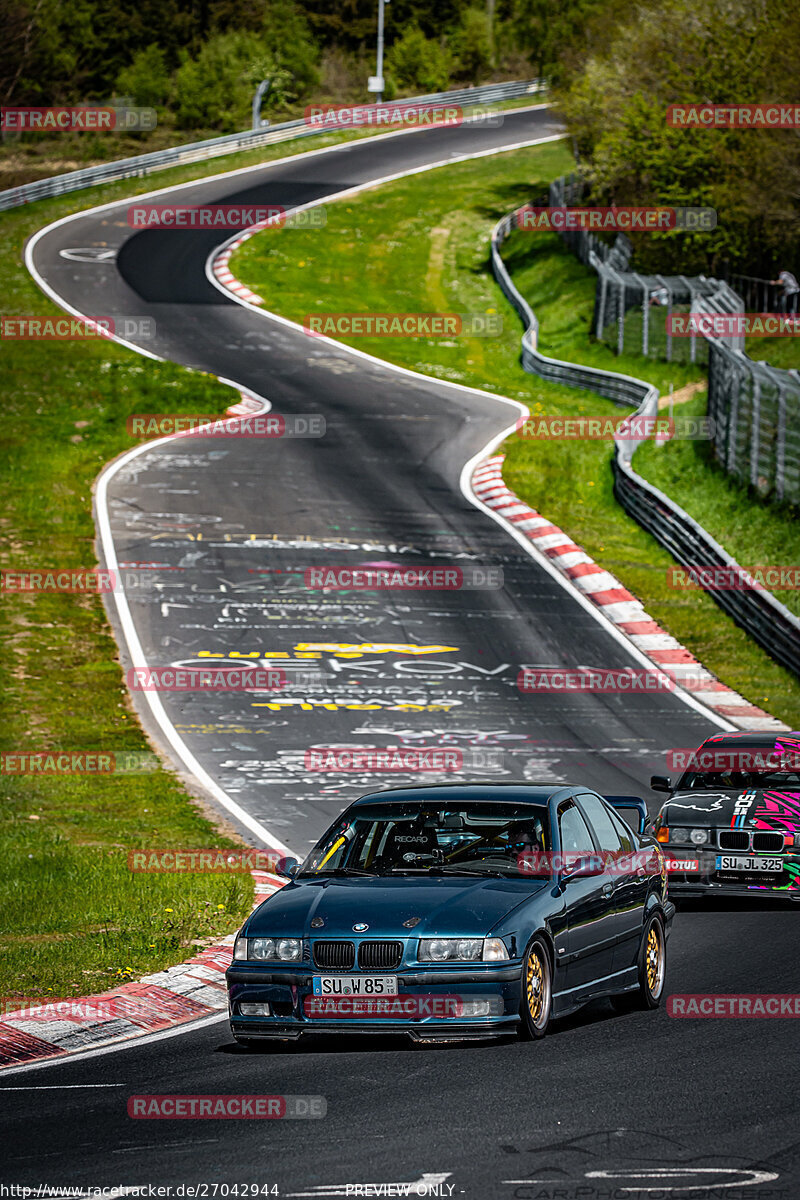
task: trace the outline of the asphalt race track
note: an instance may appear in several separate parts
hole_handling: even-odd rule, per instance
[[[238,824],[252,842],[257,826],[300,856],[351,797],[408,777],[314,772],[305,760],[308,748],[326,746],[445,746],[463,751],[466,775],[487,779],[586,780],[601,791],[645,795],[650,774],[664,771],[664,750],[695,745],[720,725],[675,695],[520,695],[516,682],[520,665],[623,667],[642,664],[609,628],[460,491],[462,466],[517,417],[517,409],[492,398],[386,368],[228,300],[207,279],[205,265],[221,234],[130,230],[122,204],[53,226],[34,245],[33,265],[50,290],[76,312],[155,317],[159,336],[145,347],[159,355],[228,378],[282,414],[323,416],[324,438],[167,440],[124,463],[108,482],[108,514],[118,561],[162,563],[163,587],[129,595],[131,617],[146,661],[135,662],[117,624],[125,667],[242,661],[283,668],[290,683],[279,692],[164,693],[161,727],[140,694],[136,699],[144,723],[180,767],[180,744],[250,820]],[[444,1195],[542,1197],[793,1196],[800,1178],[795,1029],[786,1021],[671,1020],[665,1011],[616,1017],[605,1001],[559,1024],[543,1042],[411,1048],[382,1038],[247,1053],[230,1041],[226,1021],[61,1065],[2,1073],[3,1178],[26,1185],[277,1184],[283,1196],[345,1195],[347,1185],[429,1181]],[[502,128],[473,125],[368,140],[178,189],[174,202],[304,204],[380,178],[443,160],[551,136],[558,128],[547,110],[507,115]],[[667,993],[797,991],[797,913],[789,907],[739,904],[679,912],[670,942]],[[322,1095],[328,1114],[321,1120],[136,1122],[125,1113],[129,1095],[213,1093]],[[304,569],[380,562],[503,570],[503,587],[441,592],[326,594],[303,587]],[[62,257],[63,249],[97,246],[115,249],[115,258],[83,263]]]

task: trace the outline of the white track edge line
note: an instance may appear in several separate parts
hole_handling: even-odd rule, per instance
[[[173,750],[206,791],[232,816],[270,847],[286,855],[293,852],[227,794],[199,762],[179,734],[166,712],[158,692],[143,691],[141,695],[148,705],[153,717]],[[181,434],[173,434],[138,446],[114,460],[103,469],[96,481],[96,508],[98,529],[107,568],[118,574],[119,568],[108,509],[108,484],[121,468],[140,455],[160,446],[181,438]],[[127,596],[123,590],[112,592],[131,661],[134,666],[147,664],[131,613]],[[266,404],[270,403],[259,397]]]

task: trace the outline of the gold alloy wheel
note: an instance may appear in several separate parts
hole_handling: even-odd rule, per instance
[[[648,933],[645,951],[646,979],[649,992],[653,997],[657,997],[660,993],[663,980],[663,945],[661,927],[655,919],[651,925]]]
[[[540,1025],[547,998],[546,976],[545,967],[540,956],[540,951],[536,948],[528,957],[526,977],[526,991],[529,1014],[534,1025]]]

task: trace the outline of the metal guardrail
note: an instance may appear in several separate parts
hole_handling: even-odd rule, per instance
[[[636,473],[618,447],[613,461],[615,496],[626,511],[685,567],[707,566],[740,569],[734,559],[676,503]],[[800,621],[766,590],[713,590],[708,591],[719,606],[781,665],[800,676]]]
[[[303,118],[268,127],[259,131],[250,130],[165,149],[57,175],[0,192],[0,212],[39,200],[113,181],[143,176],[174,166],[212,159],[233,152],[253,149],[331,131],[310,124]],[[407,98],[397,101],[398,105],[431,104],[443,101],[466,107],[495,103],[544,91],[546,86],[544,79],[515,81]]]
[[[635,472],[630,461],[642,440],[616,440],[613,459],[614,493],[622,508],[659,542],[683,567],[720,566],[742,571],[734,559],[686,511]],[[498,284],[526,326],[522,338],[522,366],[543,379],[593,391],[620,404],[637,404],[636,418],[656,417],[659,397],[656,386],[629,376],[544,357],[537,350],[539,323],[531,307],[514,286],[500,254],[500,245],[517,223],[517,212],[505,216],[493,230],[491,248],[492,269]],[[720,607],[778,662],[800,676],[800,621],[767,590],[725,591],[715,589],[709,592]],[[744,357],[721,345],[718,352],[737,359]]]
[[[641,405],[653,400],[657,403],[658,391],[655,386],[634,377],[602,370],[548,357],[538,351],[538,321],[533,311],[513,284],[500,254],[500,246],[510,232],[518,226],[518,210],[501,219],[493,231],[491,245],[492,268],[497,282],[522,319],[526,327],[522,339],[522,362],[525,369],[545,380],[568,386],[594,391],[620,405]]]

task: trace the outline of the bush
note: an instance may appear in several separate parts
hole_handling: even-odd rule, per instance
[[[131,64],[120,72],[117,78],[116,87],[118,93],[132,98],[134,104],[138,106],[157,108],[162,107],[166,104],[170,91],[170,78],[163,50],[154,43],[136,54]]]
[[[666,106],[683,103],[772,102],[778,80],[783,104],[797,104],[800,94],[795,67],[800,47],[800,35],[785,3],[762,7],[759,0],[712,0],[700,10],[688,0],[661,0],[641,7],[615,35],[608,50],[593,54],[559,98],[592,190],[592,201],[599,204],[657,204],[710,206],[718,212],[717,229],[705,234],[642,234],[633,237],[638,269],[715,274],[726,260],[736,269],[761,277],[774,274],[779,264],[795,268],[800,256],[800,216],[796,199],[800,189],[800,160],[795,133],[785,130],[676,129],[666,125]]]
[[[417,94],[433,93],[446,90],[449,84],[452,61],[449,51],[438,42],[427,38],[416,23],[409,27],[403,35],[391,48],[387,56],[387,70],[399,88]]]
[[[250,127],[253,94],[258,83],[267,77],[272,81],[268,101],[273,104],[281,104],[293,97],[292,82],[288,72],[278,64],[259,38],[246,33],[224,33],[213,36],[201,48],[196,58],[185,57],[175,76],[176,123],[182,128],[212,128],[228,132]]]
[[[319,50],[312,37],[305,17],[290,0],[268,0],[262,21],[260,41],[276,67],[288,73],[290,83],[285,84],[284,91],[292,99],[304,96],[319,83]],[[281,91],[274,82],[267,101],[277,103]]]
[[[461,24],[451,37],[450,44],[457,60],[457,74],[462,80],[475,84],[480,83],[492,69],[492,48],[490,28],[486,13],[482,9],[470,8],[465,11]]]

